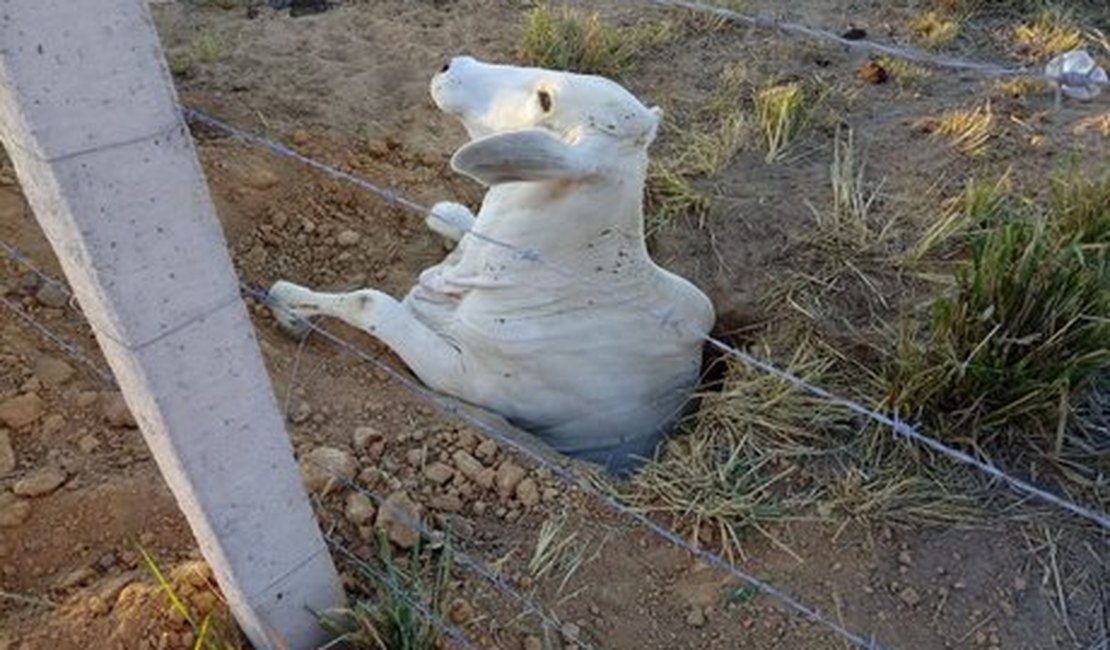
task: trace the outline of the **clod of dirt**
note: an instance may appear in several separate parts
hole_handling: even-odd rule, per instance
[[[38,290],[35,295],[36,300],[44,306],[54,308],[63,308],[68,304],[69,298],[69,294],[59,285],[53,282],[49,282],[43,284]]]
[[[467,600],[460,598],[456,598],[451,604],[448,613],[449,618],[451,622],[457,625],[463,625],[470,621],[475,616],[475,611],[473,607]]]
[[[244,179],[244,183],[249,187],[259,190],[265,190],[269,189],[278,183],[278,177],[272,170],[265,168],[254,168]]]
[[[410,549],[417,545],[420,539],[420,534],[417,526],[421,520],[422,508],[410,498],[406,492],[400,491],[390,494],[377,514],[376,527],[385,531],[389,540],[397,546],[403,549]]]
[[[452,458],[455,466],[462,475],[471,481],[478,482],[478,476],[485,468],[478,460],[465,450],[457,450]]]
[[[899,599],[905,604],[910,607],[914,607],[921,602],[921,597],[916,590],[911,587],[907,586],[898,593]]]
[[[476,457],[486,463],[491,463],[496,456],[498,448],[495,441],[488,439],[478,445],[474,452]]]
[[[365,450],[372,444],[383,439],[383,434],[377,428],[370,426],[360,426],[355,429],[352,436],[354,448],[359,451]]]
[[[27,500],[19,498],[10,493],[0,493],[0,528],[14,527],[22,524],[30,517],[31,511],[31,505]]]
[[[89,408],[99,400],[99,394],[94,391],[83,391],[74,396],[74,405],[80,408]]]
[[[105,419],[110,426],[125,428],[136,428],[137,424],[121,393],[117,392],[107,392],[103,393],[100,400],[103,414]]]
[[[538,637],[532,636],[527,636],[522,642],[522,650],[543,650],[543,643]]]
[[[427,466],[424,471],[425,477],[434,483],[441,485],[445,484],[453,478],[455,474],[455,470],[444,463],[436,462]]]
[[[31,498],[45,496],[57,490],[68,479],[67,475],[62,469],[55,467],[46,467],[34,471],[14,484],[12,490],[16,495]]]
[[[432,509],[444,512],[453,513],[460,512],[463,508],[463,503],[461,499],[454,495],[436,495],[429,500],[429,505]]]
[[[516,488],[516,497],[523,507],[531,507],[539,503],[540,497],[538,488],[534,480],[530,478],[525,478]]]
[[[5,429],[0,429],[0,475],[3,475],[14,470],[16,466],[16,459],[10,437],[10,432]]]
[[[498,490],[502,497],[507,497],[514,493],[517,487],[526,476],[526,471],[517,465],[507,460],[498,468],[496,476],[496,483]]]
[[[350,247],[355,245],[360,241],[361,236],[358,232],[348,229],[347,229],[340,232],[336,237],[336,242],[343,247]]]
[[[65,417],[57,413],[45,415],[42,421],[41,429],[43,434],[50,435],[61,431],[65,424]]]
[[[692,627],[699,628],[704,626],[706,622],[705,614],[702,608],[693,608],[684,621]]]
[[[44,404],[36,393],[26,393],[0,403],[0,422],[13,429],[20,429],[33,423],[40,418],[43,412]]]
[[[52,387],[61,385],[70,379],[75,373],[74,368],[62,360],[51,357],[44,356],[39,358],[36,362],[35,367],[35,375],[44,386]]]
[[[877,85],[882,84],[888,81],[889,75],[886,69],[876,61],[870,60],[856,73],[860,79],[868,83]]]
[[[331,447],[317,447],[309,452],[301,459],[300,466],[302,481],[306,489],[321,496],[330,493],[340,482],[340,477],[353,479],[357,472],[357,463],[354,457],[346,451]]]
[[[92,454],[100,445],[100,440],[95,436],[91,434],[83,435],[78,441],[77,444],[78,449],[84,454]]]
[[[369,497],[361,493],[353,492],[347,495],[344,512],[348,520],[353,524],[357,526],[364,526],[370,523],[374,519],[376,512],[375,506]]]

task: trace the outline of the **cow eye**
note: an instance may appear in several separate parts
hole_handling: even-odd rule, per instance
[[[551,111],[552,105],[552,100],[551,95],[548,91],[540,90],[537,94],[539,103],[542,110],[546,113]]]

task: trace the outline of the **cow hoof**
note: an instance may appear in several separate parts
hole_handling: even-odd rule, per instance
[[[309,320],[298,314],[288,306],[289,293],[299,288],[287,282],[279,281],[272,286],[267,295],[267,302],[275,319],[282,331],[294,338],[301,339],[312,329],[313,325]]]

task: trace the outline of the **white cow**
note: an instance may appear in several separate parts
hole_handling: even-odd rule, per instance
[[[698,382],[703,340],[715,320],[709,298],[687,281],[655,265],[646,250],[642,206],[649,146],[655,137],[662,111],[646,107],[617,83],[599,77],[483,63],[469,57],[456,57],[434,77],[430,88],[437,107],[462,121],[471,140],[453,155],[452,168],[490,187],[477,218],[458,203],[438,203],[427,225],[458,244],[442,263],[425,270],[402,302],[373,289],[326,295],[280,280],[269,290],[276,317],[290,329],[304,324],[300,317],[334,316],[383,340],[429,387],[498,412],[562,452],[624,473],[649,456],[679,415]]]

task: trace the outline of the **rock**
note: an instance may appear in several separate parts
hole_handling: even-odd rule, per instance
[[[478,445],[474,452],[478,458],[487,463],[492,462],[496,455],[498,450],[497,444],[492,439],[487,439]]]
[[[42,422],[41,429],[43,434],[50,435],[59,432],[64,428],[65,422],[65,416],[55,413],[44,417]]]
[[[452,623],[459,625],[464,625],[474,617],[475,611],[473,607],[467,600],[460,598],[456,598],[451,604],[448,611],[448,616]]]
[[[62,469],[55,467],[46,467],[34,471],[18,481],[12,486],[12,490],[16,495],[33,498],[48,495],[64,484],[68,477]]]
[[[265,190],[270,188],[277,184],[279,180],[276,174],[271,170],[267,168],[259,168],[251,170],[244,180],[244,183],[251,188],[259,190]]]
[[[421,508],[403,491],[398,491],[389,496],[378,511],[375,526],[386,531],[389,540],[402,549],[409,549],[417,545],[420,539],[419,524],[421,516]]]
[[[53,282],[45,282],[38,290],[35,295],[36,300],[44,306],[59,309],[65,307],[69,301],[70,295],[61,284]]]
[[[376,509],[371,499],[367,496],[358,492],[352,492],[347,495],[345,506],[345,514],[348,520],[353,524],[357,526],[364,526],[372,522],[376,513]]]
[[[77,446],[80,451],[85,454],[91,454],[100,444],[100,440],[93,435],[89,434],[79,439],[77,443]]]
[[[64,361],[51,357],[43,356],[36,361],[35,368],[35,375],[43,385],[50,387],[59,386],[69,380],[75,373],[75,369]]]
[[[526,636],[522,642],[522,650],[544,650],[542,641],[538,637],[532,636]]]
[[[459,497],[452,495],[438,495],[431,498],[428,505],[433,509],[445,512],[454,513],[460,512],[463,508],[463,502]]]
[[[54,584],[57,590],[65,592],[88,583],[97,577],[97,573],[92,567],[86,566],[72,571],[65,575]]]
[[[300,469],[302,480],[307,490],[320,495],[325,495],[341,483],[343,478],[353,479],[357,473],[357,464],[355,458],[347,452],[333,447],[317,447],[305,455],[300,462]]]
[[[475,479],[475,483],[484,489],[491,489],[494,485],[496,477],[496,473],[494,469],[490,468],[485,468],[480,471]]]
[[[409,466],[417,468],[423,465],[426,459],[426,452],[425,448],[421,447],[419,448],[411,449],[406,454],[406,461]]]
[[[102,393],[100,401],[103,414],[105,419],[112,427],[137,428],[137,423],[123,397],[122,393],[116,391]]]
[[[31,513],[31,505],[27,500],[18,498],[10,493],[4,492],[0,494],[0,528],[12,527],[17,526],[25,522],[29,517]]]
[[[36,393],[28,393],[9,399],[0,404],[0,422],[13,429],[19,429],[31,424],[41,417],[44,406],[43,402]]]
[[[684,621],[691,627],[700,628],[704,626],[706,622],[704,611],[700,608],[693,608]]]
[[[444,463],[436,462],[426,466],[424,473],[425,477],[434,483],[441,485],[445,484],[453,478],[455,474],[455,470]]]
[[[560,629],[560,632],[566,641],[573,642],[577,641],[581,630],[577,624],[568,622],[563,625]]]
[[[110,551],[101,555],[96,562],[96,566],[102,571],[107,571],[117,564],[118,561],[116,555]]]
[[[497,471],[496,478],[496,483],[498,491],[503,497],[507,497],[513,494],[517,487],[527,474],[526,470],[511,462],[507,461],[500,465]]]
[[[469,453],[464,450],[457,450],[452,457],[455,466],[464,477],[473,481],[477,481],[478,475],[485,469],[483,465]]]
[[[905,604],[910,607],[914,607],[921,602],[921,596],[911,587],[907,586],[898,593],[899,599]]]
[[[540,499],[540,494],[537,486],[534,480],[530,478],[526,478],[516,487],[516,497],[523,507],[531,507],[539,503]]]
[[[348,247],[353,246],[359,242],[362,236],[358,232],[348,229],[339,232],[336,238],[336,242],[343,247]]]
[[[897,557],[899,564],[906,566],[912,565],[912,557],[909,551],[901,551]]]
[[[0,476],[9,473],[15,469],[17,461],[11,442],[9,430],[4,429],[0,429]]]
[[[94,391],[84,391],[77,394],[74,399],[75,405],[80,408],[86,408],[90,407],[97,402],[99,398],[99,394]]]
[[[353,444],[355,449],[360,451],[366,449],[373,443],[383,438],[382,433],[374,427],[370,426],[360,426],[355,429],[353,433]]]

